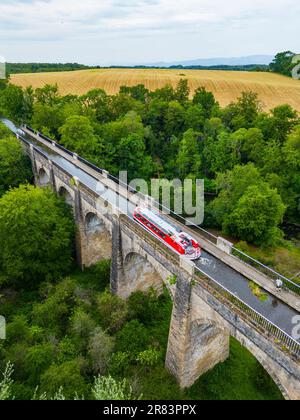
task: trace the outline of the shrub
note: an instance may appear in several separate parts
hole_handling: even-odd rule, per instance
[[[137,320],[133,320],[125,324],[121,331],[117,332],[117,338],[116,347],[117,351],[128,352],[131,356],[135,357],[139,353],[143,351],[147,348],[150,343],[150,338],[149,333],[146,327]]]
[[[116,380],[110,376],[106,377],[100,377],[96,378],[92,392],[96,400],[128,400],[126,401],[141,399],[141,396],[137,397],[133,395],[132,389],[125,379],[121,381]]]
[[[12,386],[13,382],[12,379],[13,369],[13,365],[9,362],[8,362],[4,372],[3,374],[3,378],[0,382],[0,400],[7,400],[12,399]]]
[[[96,328],[90,338],[88,346],[88,354],[91,360],[93,370],[95,373],[103,375],[107,373],[108,363],[114,348],[115,343],[115,339],[107,334],[100,328]]]
[[[101,294],[97,301],[97,311],[100,317],[100,321],[103,328],[107,330],[111,333],[114,333],[120,330],[124,324],[128,316],[128,311],[127,306],[125,301],[116,296],[111,294],[109,291],[105,291],[105,292]]]
[[[54,395],[61,387],[63,390],[63,392],[66,399],[73,399],[77,395],[82,396],[86,395],[88,391],[86,382],[81,374],[82,359],[75,359],[75,360],[66,362],[62,364],[58,365],[54,365],[50,366],[47,370],[41,377],[41,392],[45,392],[49,395]]]

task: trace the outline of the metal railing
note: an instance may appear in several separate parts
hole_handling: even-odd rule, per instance
[[[207,285],[212,287],[215,292],[219,295],[219,300],[223,301],[226,300],[228,305],[233,305],[244,314],[249,321],[254,326],[263,334],[269,338],[271,336],[276,344],[280,346],[282,350],[288,351],[292,354],[298,357],[300,356],[300,343],[286,333],[272,322],[259,313],[240,298],[235,295],[228,289],[195,265],[195,272],[200,273],[201,278],[207,280]],[[47,158],[47,154],[45,154],[40,150],[34,146],[34,150]],[[19,135],[20,139],[27,144],[31,144],[26,139]],[[55,161],[55,166],[63,170],[65,169]],[[156,238],[154,234],[143,228],[146,232]],[[87,187],[84,182],[80,181],[82,185]],[[137,225],[141,227],[135,220],[131,218]],[[202,281],[201,285],[205,286]],[[244,255],[248,257],[245,253]]]
[[[236,248],[232,246],[232,255],[236,257],[241,261],[246,264],[250,266],[271,279],[276,280],[280,279],[285,287],[290,290],[299,295],[300,295],[300,285],[296,283],[279,273],[255,259]],[[188,225],[199,233],[200,236],[204,238],[212,244],[217,246],[218,237],[199,226],[188,221]],[[159,202],[153,199],[153,203],[155,204],[157,208],[164,211],[178,221],[187,225],[187,219],[177,214],[170,209],[163,205]],[[110,174],[110,178],[130,191],[138,194],[145,198],[145,195],[139,192],[118,179]]]
[[[54,142],[46,136],[41,133],[35,133],[38,135],[44,140],[52,144]]]
[[[232,255],[240,260],[247,265],[265,275],[271,280],[276,280],[280,279],[287,290],[292,290],[295,294],[300,295],[300,285],[284,276],[245,253],[234,247],[232,249]],[[177,214],[157,201],[153,199],[153,202],[157,208],[164,211],[178,221],[190,226],[199,233],[199,235],[214,245],[217,245],[218,237],[209,232],[200,226],[194,224],[187,221],[187,219]],[[129,192],[137,195],[142,199],[146,199],[146,196],[122,181],[118,178],[108,173],[108,178],[124,188]],[[55,146],[69,155],[74,156],[74,154],[56,142],[36,131],[27,125],[23,126],[31,132],[41,137],[45,140],[56,145]],[[103,174],[104,170],[89,162],[85,159],[78,156],[78,160],[97,172]]]
[[[195,266],[195,270],[202,274],[200,276],[205,278],[213,288],[215,290],[225,298],[229,304],[235,306],[245,314],[251,323],[253,325],[262,333],[267,332],[267,338],[272,337],[275,344],[280,345],[282,350],[286,350],[298,357],[300,356],[300,343],[293,338],[279,327],[259,313],[240,298],[238,297],[216,280],[204,272],[198,267]]]
[[[98,167],[85,159],[79,156],[78,157],[78,161],[79,161],[84,164],[86,165],[95,171],[100,174],[103,174],[103,170]]]
[[[248,265],[275,281],[277,280],[281,280],[285,288],[292,291],[300,296],[300,285],[294,282],[276,271],[253,258],[247,254],[238,249],[234,247],[232,249],[232,255],[236,257],[243,262]]]

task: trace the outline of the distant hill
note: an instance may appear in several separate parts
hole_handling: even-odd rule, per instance
[[[107,66],[103,67],[99,65],[91,66],[75,63],[6,63],[6,69],[8,74],[28,73],[58,72],[63,71],[70,71],[106,68],[172,68],[201,69],[224,70],[248,71],[255,70],[268,71],[268,65],[270,64],[274,57],[265,55],[252,55],[254,56],[231,58],[222,58],[200,59],[177,62],[163,62],[123,66]]]
[[[274,58],[274,56],[269,55],[254,55],[250,56],[229,58],[214,58],[202,59],[186,60],[171,62],[161,62],[148,64],[148,66],[166,67],[177,66],[181,65],[185,67],[188,66],[201,66],[205,67],[218,66],[236,66],[259,65],[269,65]]]

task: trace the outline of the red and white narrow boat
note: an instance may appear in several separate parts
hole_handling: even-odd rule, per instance
[[[198,242],[188,234],[184,232],[174,224],[174,225],[167,220],[159,213],[144,207],[137,207],[134,212],[134,219],[162,241],[170,248],[174,250],[181,255],[184,255],[187,259],[196,260],[200,258],[201,254],[201,248]]]

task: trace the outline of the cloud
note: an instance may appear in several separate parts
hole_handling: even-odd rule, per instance
[[[34,35],[37,39],[46,34],[51,38],[51,34],[55,35],[57,30],[63,36],[71,36],[77,32],[88,35],[88,31],[95,29],[108,31],[123,30],[127,31],[154,28],[166,29],[180,25],[181,29],[190,25],[198,25],[202,23],[215,23],[230,19],[238,19],[251,12],[258,12],[267,8],[274,8],[274,4],[287,4],[280,0],[256,0],[239,2],[227,0],[225,8],[222,0],[187,0],[176,3],[172,0],[126,0],[122,1],[108,0],[32,0],[22,1],[14,0],[1,2],[0,7],[0,16],[2,40],[12,32],[21,39],[28,34]]]
[[[107,42],[118,39],[121,45],[126,39],[140,38],[163,37],[174,38],[174,45],[170,48],[174,50],[180,38],[190,37],[190,43],[193,35],[210,37],[209,42],[220,42],[236,29],[240,29],[241,39],[247,35],[247,39],[251,37],[251,28],[253,43],[258,32],[262,31],[263,27],[268,28],[272,31],[278,25],[277,31],[281,28],[281,38],[285,37],[291,23],[300,11],[298,0],[244,0],[240,2],[233,0],[190,0],[179,1],[166,0],[1,0],[0,7],[0,53],[2,48],[7,50],[10,44],[10,51],[17,51],[23,45],[32,50],[33,43],[39,44],[43,42],[54,43],[68,43],[74,47],[76,42]],[[238,38],[232,41],[239,43]],[[220,34],[223,29],[223,38]]]

